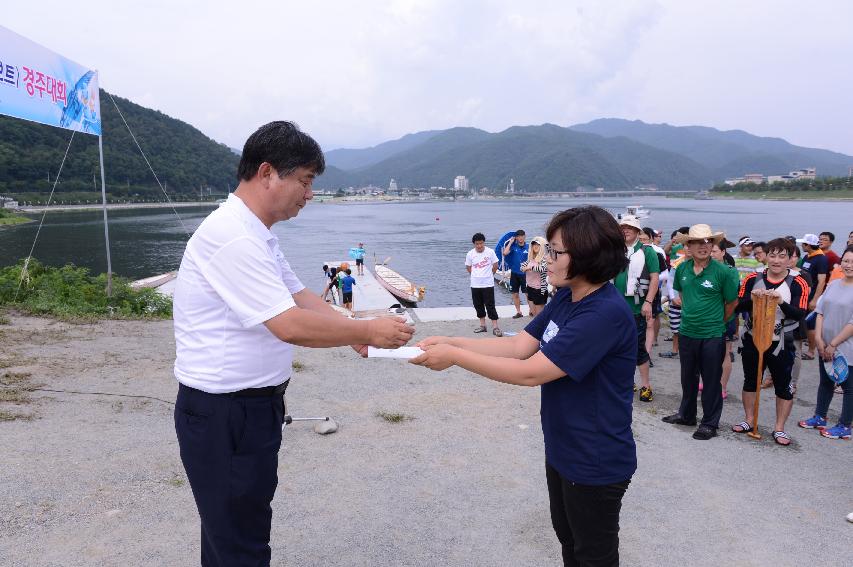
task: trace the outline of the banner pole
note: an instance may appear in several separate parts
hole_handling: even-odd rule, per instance
[[[98,134],[99,144],[100,167],[102,186],[102,200],[103,208],[104,230],[106,246],[107,272],[107,284],[106,291],[107,297],[111,297],[112,289],[112,275],[110,247],[108,224],[107,205],[105,187],[105,178],[104,167],[103,146],[102,142],[103,134]]]

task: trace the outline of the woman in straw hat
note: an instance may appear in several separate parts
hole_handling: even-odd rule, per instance
[[[677,413],[664,417],[663,422],[691,426],[697,424],[697,396],[699,377],[701,373],[704,387],[701,396],[703,411],[702,421],[692,436],[698,440],[707,440],[716,436],[723,405],[721,386],[722,365],[725,352],[724,340],[725,322],[732,314],[737,304],[738,282],[737,273],[711,258],[712,246],[725,236],[722,232],[715,232],[706,224],[698,224],[690,227],[687,233],[676,235],[676,241],[686,245],[691,257],[677,267],[673,283],[675,290],[681,293],[682,307],[679,342],[681,370],[682,399]]]

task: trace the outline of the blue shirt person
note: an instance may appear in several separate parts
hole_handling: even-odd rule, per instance
[[[545,444],[546,474],[552,524],[560,542],[565,564],[618,565],[619,521],[622,499],[637,466],[635,445],[631,428],[634,372],[637,350],[637,337],[633,314],[621,293],[609,281],[627,266],[625,240],[613,216],[599,207],[588,206],[566,210],[555,215],[548,226],[546,258],[549,282],[559,290],[550,304],[517,336],[497,338],[430,337],[417,344],[426,352],[409,362],[440,371],[455,365],[495,381],[524,386],[541,386],[541,417]]]
[[[344,293],[352,293],[352,286],[356,284],[356,279],[347,273],[348,274],[341,279],[341,291]],[[349,272],[349,270],[346,271]]]

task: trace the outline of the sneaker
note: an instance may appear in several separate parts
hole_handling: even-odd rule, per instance
[[[633,383],[633,392],[637,392],[638,389],[636,383]]]
[[[851,427],[846,427],[839,423],[834,427],[821,430],[820,434],[827,438],[834,439],[851,440]]]
[[[653,393],[651,388],[645,387],[641,387],[639,391],[639,400],[645,402],[649,402],[653,401],[654,397]]]
[[[716,436],[717,432],[716,428],[704,424],[699,426],[692,436],[694,439],[701,440],[708,440]]]
[[[676,352],[662,352],[657,354],[660,358],[676,359],[679,357],[679,354]]]
[[[514,319],[518,319],[523,317],[522,313],[517,313],[511,317]]]
[[[799,427],[809,429],[817,429],[822,430],[826,428],[827,422],[825,418],[818,416],[814,416],[806,420],[799,421],[798,424]]]

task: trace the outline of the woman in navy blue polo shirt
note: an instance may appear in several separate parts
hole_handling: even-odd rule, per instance
[[[517,336],[482,340],[459,337],[429,337],[418,344],[426,352],[410,362],[439,371],[455,365],[496,381],[525,386],[541,386],[541,416],[545,446],[547,487],[549,492],[552,523],[561,544],[565,565],[618,565],[618,537],[621,500],[636,469],[636,449],[631,428],[634,372],[636,360],[636,330],[632,313],[610,280],[627,265],[626,250],[623,236],[614,218],[602,208],[591,206],[566,210],[555,215],[546,230],[548,279],[558,290],[550,304]]]

